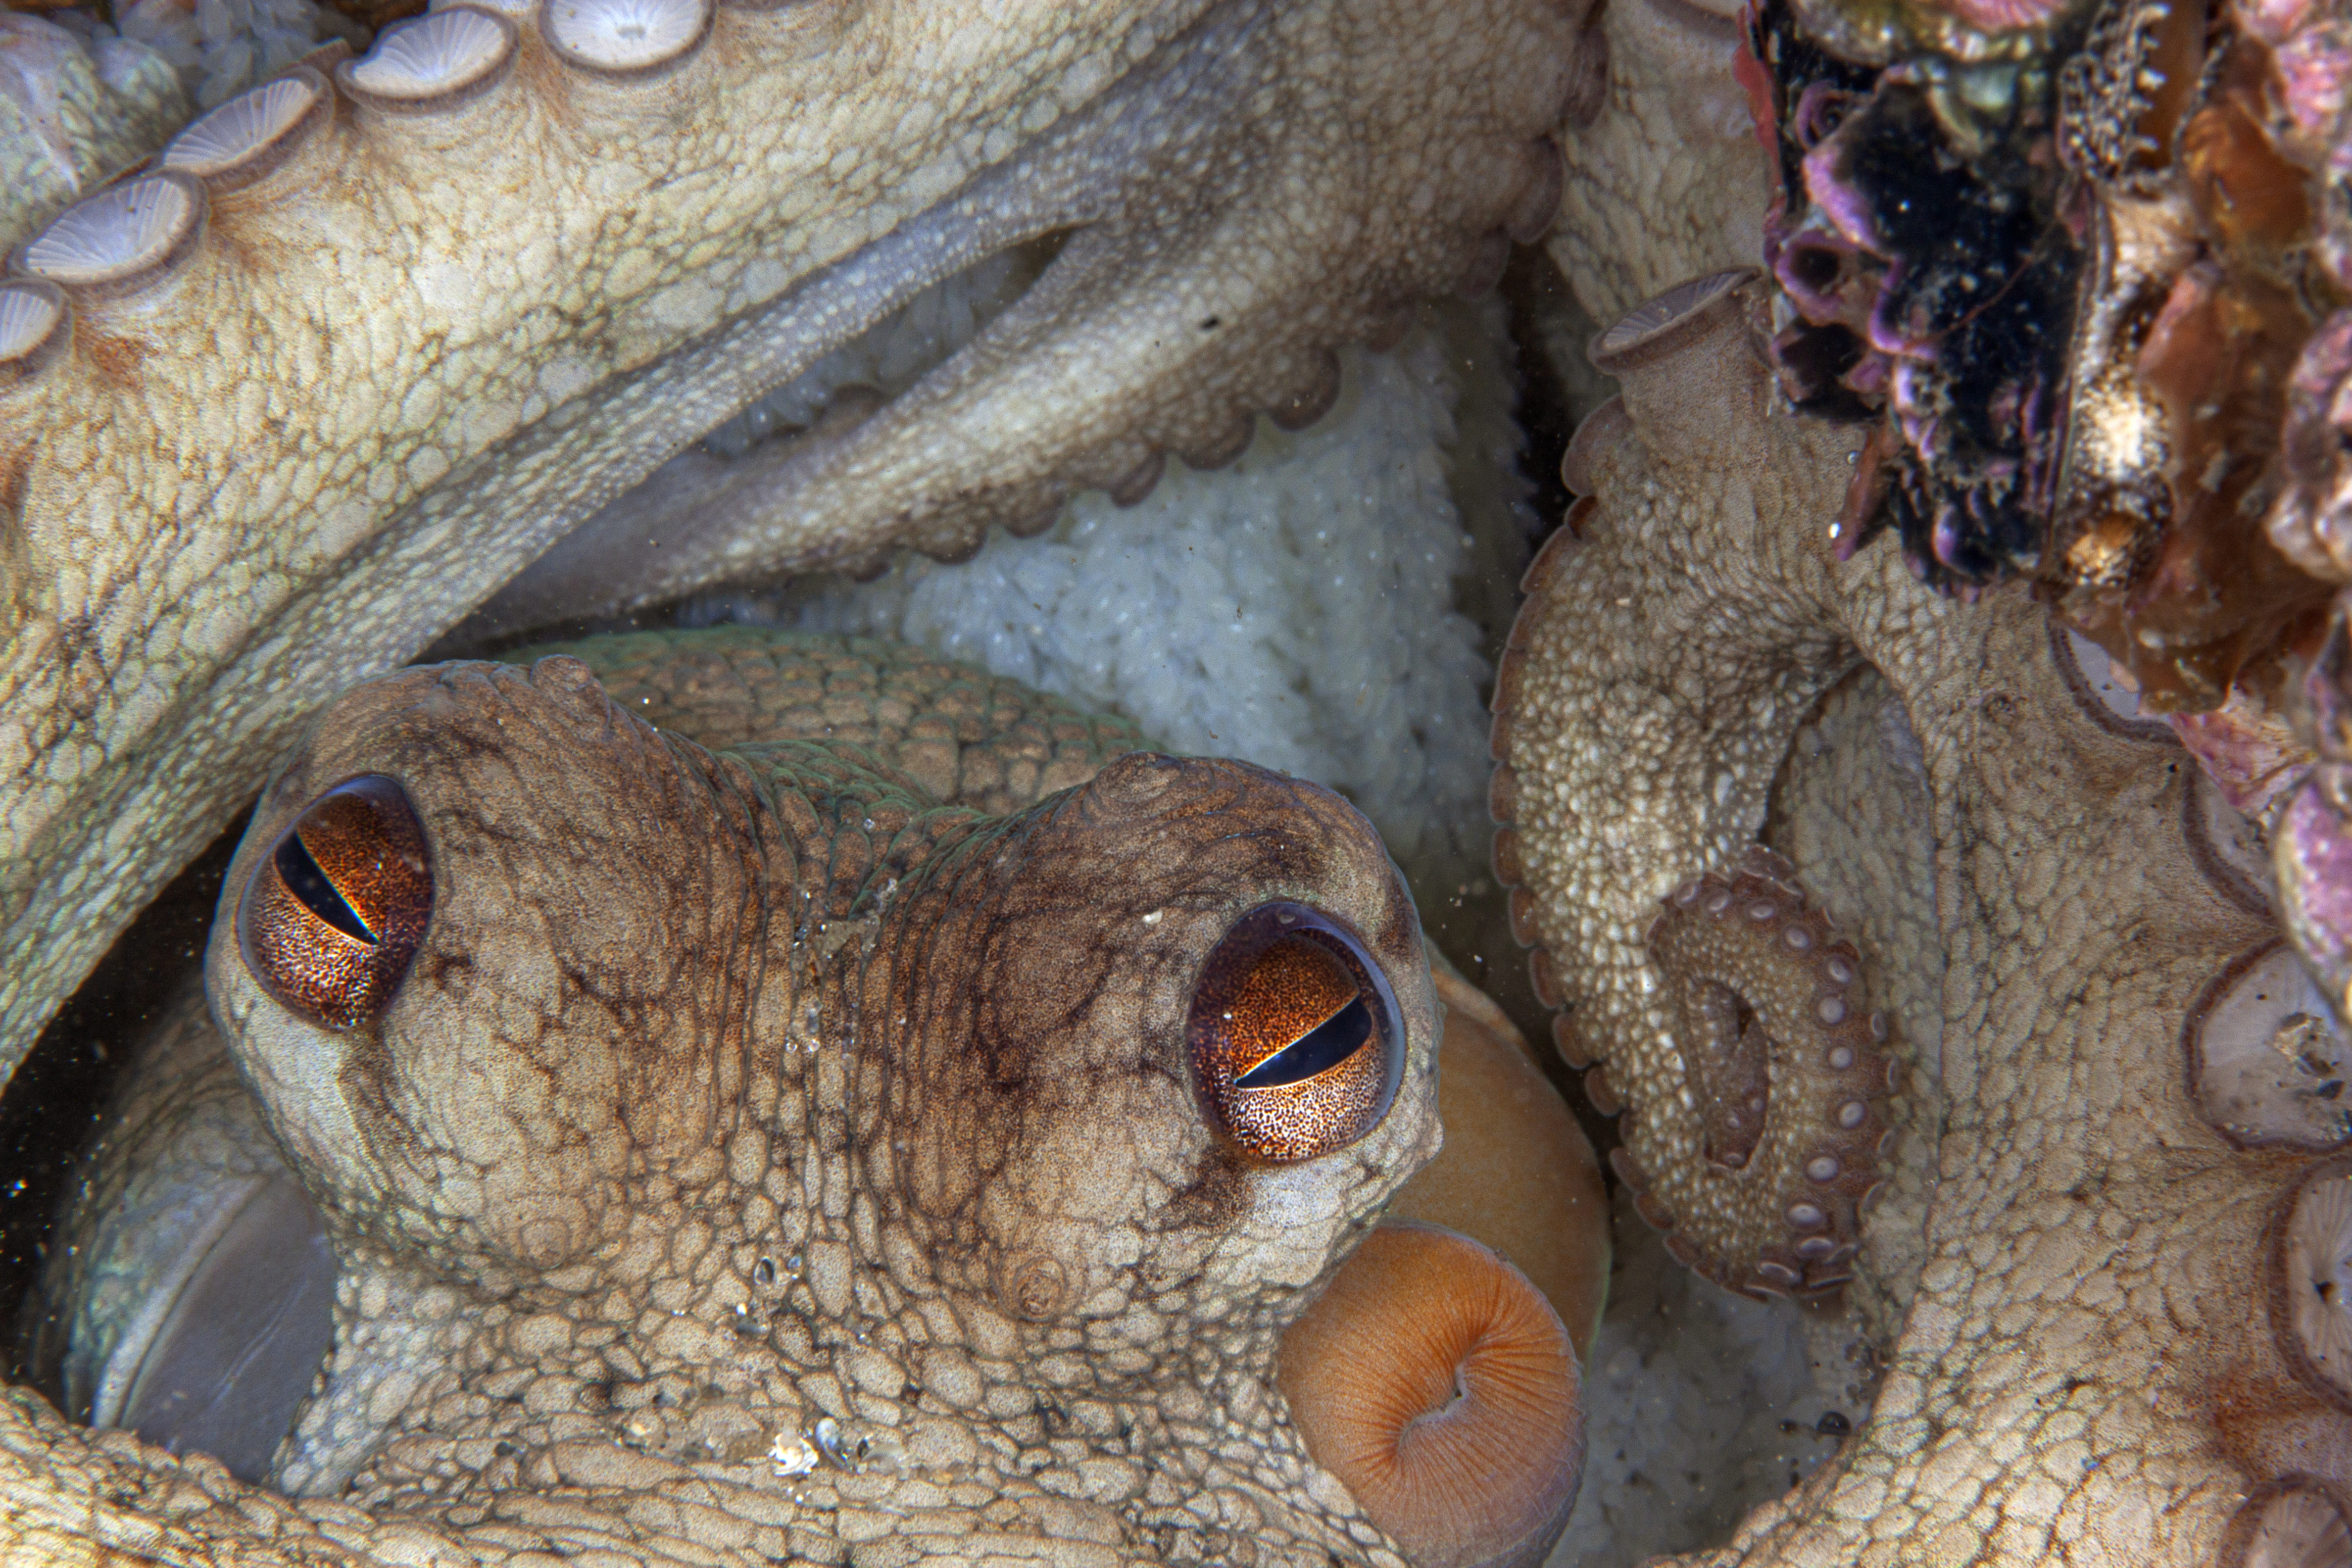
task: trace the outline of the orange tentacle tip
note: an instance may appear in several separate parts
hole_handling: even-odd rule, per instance
[[[1283,1338],[1276,1375],[1312,1457],[1344,1483],[1369,1516],[1403,1547],[1417,1568],[1529,1568],[1542,1561],[1564,1527],[1577,1493],[1585,1452],[1580,1363],[1559,1316],[1521,1272],[1484,1245],[1438,1226],[1393,1220],[1377,1227]]]

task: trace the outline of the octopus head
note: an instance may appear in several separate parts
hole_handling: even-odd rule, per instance
[[[462,1437],[449,1402],[362,1400],[390,1363],[416,1364],[394,1293],[456,1293],[431,1358],[466,1387],[509,1374],[607,1386],[614,1327],[646,1322],[630,1381],[730,1391],[758,1423],[855,1386],[876,1433],[947,1415],[967,1436],[1089,1397],[1133,1408],[1104,1458],[1163,1445],[1213,1457],[1305,1543],[1402,1540],[1425,1562],[1499,1565],[1538,1559],[1565,1522],[1581,1455],[1576,1350],[1545,1294],[1484,1245],[1422,1225],[1349,1258],[1395,1190],[1436,1152],[1436,1004],[1411,896],[1368,823],[1331,793],[1248,764],[1128,752],[1082,784],[1003,816],[942,802],[869,752],[832,741],[782,741],[714,753],[623,712],[580,659],[555,655],[528,669],[472,662],[407,670],[362,684],[322,710],[264,797],[231,873],[206,976],[230,1047],[346,1265],[338,1342],[292,1482],[348,1476],[402,1431]],[[365,1405],[354,1439],[333,1413]]]
[[[486,1283],[599,1281],[641,1240],[700,1212],[751,1217],[803,1204],[803,1172],[845,1136],[854,1154],[839,1173],[881,1219],[870,1264],[1033,1322],[1160,1310],[1261,1318],[1318,1278],[1347,1237],[1435,1147],[1431,1050],[1436,1021],[1411,900],[1368,824],[1328,793],[1244,765],[1129,754],[1082,787],[1003,819],[938,804],[867,757],[805,742],[715,756],[618,712],[578,661],[555,658],[530,671],[469,664],[407,671],[363,685],[327,710],[268,794],[230,876],[235,906],[209,956],[213,994],[278,1134],[344,1233]]]

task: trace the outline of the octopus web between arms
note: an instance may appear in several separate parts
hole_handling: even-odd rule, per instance
[[[1650,1216],[1690,1258],[1735,1284],[1804,1291],[1852,1273],[1857,1306],[1887,1305],[1885,1374],[1870,1417],[1834,1465],[1749,1517],[1709,1564],[2182,1564],[2341,1560],[2352,1449],[2336,1273],[2344,1256],[2342,1129],[2215,1114],[2210,1089],[2231,1011],[2263,1002],[2238,984],[2277,935],[2185,832],[2198,770],[2160,730],[2105,720],[2038,605],[2007,590],[1959,605],[1915,582],[1883,541],[1838,564],[1829,533],[1864,433],[1774,406],[1755,275],[1732,272],[1668,294],[1601,340],[1624,391],[1579,434],[1570,468],[1591,496],[1538,564],[1496,699],[1498,866],[1520,883],[1517,909],[1570,1058],[1600,1064]],[[1835,1037],[1798,1028],[1769,982],[1829,997],[1826,929],[1785,883],[1810,868],[1752,856],[1798,729],[1832,685],[1865,663],[1891,695],[1925,805],[1903,836],[1932,839],[1932,889],[1848,878],[1839,921],[1874,951],[1901,1026],[1944,1107],[1925,1138],[1832,1149],[1837,1106],[1886,1126],[1906,1096],[1842,1080]],[[1808,942],[1700,970],[1661,903],[1682,889],[1737,922],[1751,899]],[[1735,1161],[1710,1079],[1761,1027],[1763,1121]],[[1755,1008],[1747,1030],[1701,1027],[1675,999],[1709,983]],[[1838,1168],[1862,1158],[1898,1201],[1847,1207]],[[1933,917],[1909,936],[1889,910],[1916,899]],[[1866,822],[1885,803],[1849,798],[1832,814]],[[1793,1242],[1822,1236],[1820,1272]]]
[[[0,1063],[8,1068],[133,911],[248,798],[305,707],[360,672],[400,663],[667,458],[926,286],[1013,245],[1066,235],[1054,265],[981,339],[802,464],[788,500],[562,580],[539,607],[559,614],[627,595],[671,595],[722,575],[877,563],[895,547],[966,552],[991,524],[1025,525],[1078,487],[1147,489],[1168,452],[1205,466],[1236,456],[1258,411],[1305,421],[1337,391],[1336,346],[1379,331],[1417,297],[1492,279],[1514,235],[1539,235],[1558,201],[1559,159],[1549,136],[1578,79],[1577,5],[1529,0],[1433,5],[1403,0],[1041,0],[989,7],[841,0],[677,4],[641,37],[588,20],[556,37],[533,7],[452,7],[363,61],[286,77],[201,141],[68,212],[0,286],[0,553],[9,630],[0,666]]]

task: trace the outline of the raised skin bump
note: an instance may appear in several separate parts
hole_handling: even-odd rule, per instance
[[[1524,217],[1566,77],[1572,18],[1537,0],[1486,0],[1433,32],[1420,5],[1339,0],[1274,9],[1252,0],[1026,0],[976,25],[957,10],[908,5],[723,9],[688,70],[656,74],[625,113],[597,97],[598,137],[584,150],[568,117],[581,92],[636,93],[635,84],[520,68],[467,110],[497,120],[444,146],[460,119],[357,103],[320,138],[325,178],[216,214],[202,276],[129,337],[78,346],[43,382],[73,387],[0,409],[12,609],[0,752],[0,900],[11,975],[0,1059],[11,1059],[136,903],[217,827],[288,721],[281,697],[404,658],[662,460],[938,277],[1038,234],[1076,229],[1046,279],[977,342],[792,479],[790,496],[665,579],[632,571],[656,593],[729,572],[877,562],[893,547],[962,551],[992,521],[1033,519],[1073,487],[1118,479],[1156,449],[1213,454],[1256,409],[1310,399],[1327,351],[1455,281],[1486,236]],[[110,832],[142,824],[136,865]],[[741,115],[739,102],[793,104],[790,113]]]

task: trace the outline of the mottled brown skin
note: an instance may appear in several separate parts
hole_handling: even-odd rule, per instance
[[[207,976],[232,1051],[345,1261],[332,1362],[276,1468],[293,1502],[237,1495],[259,1512],[347,1529],[379,1554],[414,1542],[464,1563],[594,1546],[631,1563],[815,1561],[1310,1563],[1401,1561],[1304,1450],[1269,1380],[1276,1337],[1398,1184],[1434,1149],[1434,1009],[1410,899],[1368,826],[1333,795],[1244,765],[1128,753],[1082,785],[1003,816],[942,803],[871,749],[838,739],[783,739],[711,753],[623,713],[576,658],[433,667],[365,682],[322,712],[265,798],[227,883],[232,891],[318,791],[361,772],[398,778],[431,838],[436,902],[430,935],[381,1020],[337,1036],[280,1008],[247,972],[233,934],[215,934]],[[1193,974],[1235,918],[1276,897],[1311,902],[1356,929],[1396,990],[1409,1042],[1404,1082],[1385,1121],[1339,1153],[1280,1167],[1255,1163],[1209,1127],[1195,1102],[1182,1024]],[[836,717],[905,756],[923,716],[887,713],[893,675],[832,701]],[[756,637],[738,637],[738,669],[669,685],[670,716],[776,676]],[[772,1457],[804,1441],[824,1416],[848,1463],[784,1479]],[[1068,752],[1118,736],[1047,710]],[[148,1457],[151,1489],[184,1466]]]
[[[1728,865],[1766,822],[1776,778],[1803,819],[1772,827],[1801,871],[1819,855],[1831,913],[1869,950],[1897,1012],[1927,1004],[1932,1028],[1904,1022],[1897,1043],[1934,1042],[1943,1114],[1895,1157],[1920,1177],[1870,1214],[1854,1289],[1902,1310],[1883,1322],[1885,1371],[1868,1422],[1815,1479],[1752,1514],[1707,1564],[2208,1564],[2246,1535],[2239,1511],[2256,1489],[2289,1473],[2352,1480],[2346,1402],[2294,1368],[2271,1319],[2273,1214],[2313,1157],[2238,1150],[2203,1121],[2188,1089],[2181,1023],[2215,973],[2268,931],[2193,856],[2181,827],[2190,763],[2171,743],[2117,735],[2084,711],[2060,669],[2043,612],[2021,594],[1956,604],[1916,584],[1885,542],[1839,564],[1828,536],[1859,437],[1777,408],[1751,325],[1738,321],[1626,405],[1630,416],[1588,462],[1596,503],[1536,576],[1502,700],[1500,810],[1516,827],[1527,921],[1544,944],[1578,1045],[1613,1062],[1643,1042],[1604,999],[1643,962],[1638,935],[1656,898],[1693,873]],[[1902,725],[1840,721],[1807,733],[1865,737],[1910,760],[1843,769],[1851,779],[1915,773],[1926,812],[1909,820],[1868,802],[1840,826],[1833,760],[1789,753],[1816,700],[1870,696],[1839,679],[1859,661],[1898,703]],[[1923,841],[1932,855],[1932,926],[1912,920],[1914,892],[1852,874],[1853,866],[1903,864]]]

